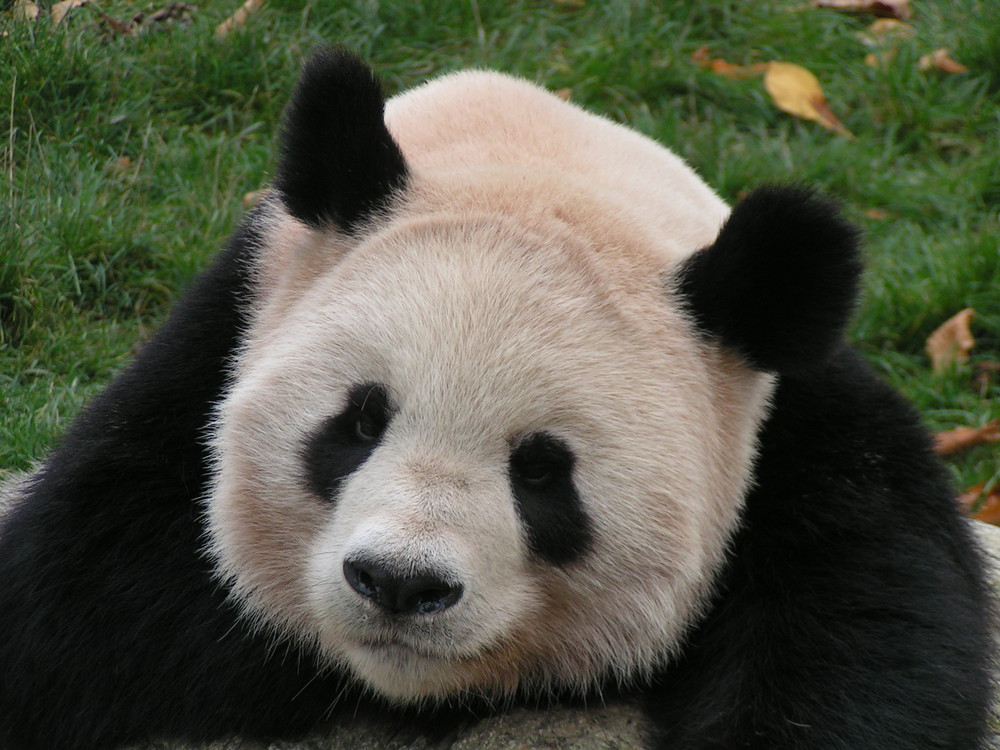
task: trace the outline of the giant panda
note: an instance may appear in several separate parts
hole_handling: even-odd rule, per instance
[[[433,731],[512,706],[622,697],[644,707],[650,749],[973,749],[983,740],[989,692],[990,608],[979,557],[915,414],[843,341],[860,275],[858,234],[828,201],[799,186],[762,186],[730,208],[673,153],[640,135],[509,76],[482,71],[448,75],[385,102],[370,68],[342,49],[321,49],[307,62],[287,112],[275,178],[266,196],[135,359],[78,417],[46,462],[12,490],[0,534],[0,745],[9,750],[112,748],[146,739],[289,738],[358,714]]]

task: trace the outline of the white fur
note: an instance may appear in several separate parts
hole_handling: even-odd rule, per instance
[[[629,680],[668,660],[685,629],[705,605],[748,482],[757,429],[765,414],[773,382],[699,339],[668,291],[667,272],[677,261],[713,240],[729,209],[674,154],[627,129],[584,112],[527,83],[493,73],[463,73],[443,78],[389,101],[385,117],[411,168],[411,182],[390,216],[357,238],[308,230],[272,203],[262,224],[268,239],[260,264],[256,321],[237,369],[235,384],[219,411],[214,447],[218,476],[208,504],[213,553],[236,595],[261,622],[315,643],[332,663],[345,666],[375,690],[403,701],[454,695],[466,690],[505,693],[520,687],[586,687],[606,675]],[[594,528],[594,548],[580,560],[561,568],[532,559],[507,479],[511,442],[537,431],[555,434],[575,453],[574,481]],[[331,502],[310,495],[303,477],[302,447],[307,437],[344,406],[348,391],[359,383],[385,383],[397,410],[380,445]],[[346,554],[373,553],[402,567],[434,567],[457,575],[466,592],[456,605],[438,614],[392,620],[348,587],[341,572]]]

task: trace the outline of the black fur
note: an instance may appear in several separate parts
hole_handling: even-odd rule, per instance
[[[27,497],[3,523],[0,542],[0,744],[4,750],[88,750],[159,735],[199,739],[237,733],[249,736],[294,733],[316,723],[342,685],[336,676],[319,676],[313,655],[253,633],[236,615],[199,552],[203,531],[198,500],[207,483],[206,454],[202,439],[212,405],[219,396],[243,320],[243,302],[250,293],[245,265],[256,241],[252,230],[244,228],[193,286],[171,317],[126,370],[86,408],[32,481]]]
[[[394,193],[404,186],[407,176],[406,162],[383,121],[384,99],[378,81],[367,66],[344,49],[323,48],[316,51],[307,62],[287,111],[275,184],[291,214],[309,225],[323,228],[331,223],[349,233],[388,204]]]
[[[574,455],[565,443],[545,433],[536,433],[520,442],[513,450],[509,465],[509,476],[519,515],[527,533],[529,546],[533,554],[550,564],[565,565],[577,560],[590,549],[592,541],[591,524],[578,495],[573,480]]]
[[[677,273],[677,287],[700,328],[742,354],[751,365],[762,370],[789,372],[813,366],[837,347],[855,302],[861,266],[857,247],[858,231],[843,219],[834,205],[801,187],[775,186],[758,188],[737,203],[714,243],[684,261]]]
[[[840,350],[824,367],[781,380],[772,414],[763,431],[755,481],[713,610],[687,642],[682,660],[648,702],[659,728],[656,747],[665,750],[793,749],[866,750],[976,750],[983,734],[990,697],[990,604],[983,578],[984,564],[958,514],[949,485],[912,410],[849,350]]]
[[[341,483],[364,463],[378,444],[390,418],[389,398],[385,388],[376,384],[365,384],[352,389],[348,396],[348,402],[341,413],[327,420],[308,441],[303,452],[303,461],[309,489],[319,497],[331,501],[335,500]]]

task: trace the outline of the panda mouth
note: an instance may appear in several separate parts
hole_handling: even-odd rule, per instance
[[[363,650],[372,655],[391,659],[398,662],[406,662],[416,659],[436,662],[449,661],[454,658],[453,654],[449,655],[427,647],[426,644],[418,645],[398,640],[381,638],[379,639],[366,639],[358,642],[358,646]]]
[[[438,661],[453,657],[434,648],[426,642],[416,643],[398,637],[384,636],[382,637],[366,637],[358,639],[357,643],[362,648],[371,652],[396,657],[418,657]]]

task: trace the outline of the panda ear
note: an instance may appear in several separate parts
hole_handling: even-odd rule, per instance
[[[292,216],[317,229],[334,223],[341,231],[352,232],[362,222],[387,204],[395,191],[404,186],[407,176],[407,167],[401,151],[386,127],[383,116],[384,100],[378,79],[364,63],[348,51],[337,48],[320,48],[313,53],[305,65],[286,113],[275,185]]]
[[[842,217],[836,206],[805,188],[790,186],[769,186],[754,191],[737,203],[713,244],[685,260],[675,273],[676,289],[701,331],[741,354],[754,369],[783,373],[804,369],[822,362],[839,344],[854,307],[860,279],[859,232]]]

